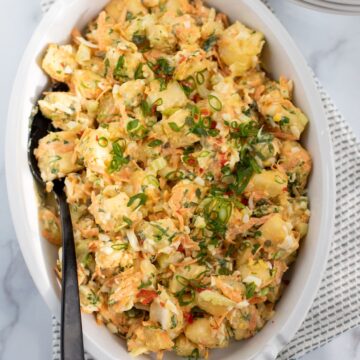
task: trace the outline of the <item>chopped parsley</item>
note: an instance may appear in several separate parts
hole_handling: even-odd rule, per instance
[[[218,39],[218,37],[214,34],[213,34],[204,41],[202,48],[207,52],[211,50],[216,43]]]
[[[253,282],[249,283],[248,283],[245,285],[246,289],[246,299],[252,298],[254,296],[256,288],[256,284]]]
[[[121,55],[118,60],[114,70],[113,72],[113,76],[115,80],[126,79],[127,77],[126,73],[125,72],[125,66],[124,68],[125,63],[125,59],[124,55]]]

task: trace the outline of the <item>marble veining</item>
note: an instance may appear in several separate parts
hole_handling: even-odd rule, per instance
[[[11,87],[21,55],[33,31],[41,17],[39,0],[1,0],[2,8],[7,10],[0,13],[0,46],[2,53],[0,64],[1,73],[0,92],[0,252],[0,360],[15,360],[19,359],[40,360],[49,360],[51,356],[51,314],[35,287],[27,269],[18,246],[9,213],[4,176],[4,134],[7,108]],[[359,67],[360,61],[360,17],[323,14],[300,7],[285,0],[269,0],[281,21],[293,37],[309,63],[356,133],[360,138],[360,123],[358,119],[358,107],[360,75]],[[356,328],[339,337],[329,344],[305,356],[302,360],[353,360],[360,359],[360,328]]]

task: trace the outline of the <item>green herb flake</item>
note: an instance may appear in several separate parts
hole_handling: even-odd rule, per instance
[[[196,360],[200,359],[200,355],[199,348],[198,350],[197,348],[193,350],[188,358],[188,360]]]
[[[134,74],[134,78],[137,79],[145,79],[143,72],[143,67],[144,63],[139,63],[139,64],[136,69]]]
[[[150,43],[146,35],[140,34],[137,32],[133,34],[132,41],[142,53],[143,52],[148,51],[150,48]]]
[[[175,122],[171,122],[168,124],[172,130],[176,132],[180,132],[183,126],[181,127],[179,127]]]
[[[95,293],[91,291],[87,296],[87,299],[91,305],[97,305],[97,303],[98,303],[100,299],[99,298]]]
[[[204,41],[202,48],[207,52],[212,49],[212,48],[216,43],[218,39],[218,37],[214,34],[212,35]]]
[[[254,296],[256,288],[256,284],[253,282],[249,283],[248,283],[245,285],[246,289],[246,299],[252,298]]]
[[[197,198],[200,199],[201,197],[201,191],[198,187],[195,192]]]
[[[163,141],[158,139],[154,139],[156,140],[153,140],[149,143],[148,144],[149,147],[155,147],[159,146],[163,144]]]
[[[141,281],[141,283],[138,287],[139,290],[150,286],[152,284],[151,280],[149,280],[145,282]]]
[[[127,10],[126,17],[126,21],[130,21],[134,19],[135,19],[135,17],[132,12],[128,11]]]
[[[128,226],[129,228],[133,223],[133,221],[129,218],[125,216],[123,216],[123,220]]]
[[[127,131],[130,132],[137,128],[139,124],[139,120],[135,119],[130,121],[129,121],[127,125]]]
[[[172,314],[171,321],[171,329],[172,329],[176,328],[177,324],[177,319],[175,313],[173,316]]]
[[[106,58],[104,62],[105,66],[104,73],[104,77],[105,77],[107,76],[110,65],[110,62],[108,58]]]
[[[144,193],[140,193],[135,195],[130,198],[127,204],[128,207],[132,206],[137,200],[138,202],[138,203],[134,210],[135,210],[146,203],[147,199],[147,195]]]
[[[290,119],[288,117],[284,116],[283,116],[279,122],[280,127],[284,127],[283,126],[288,124],[290,123]]]
[[[127,243],[122,243],[120,244],[115,244],[111,245],[111,248],[114,250],[118,251],[122,250],[126,250],[128,248],[129,244]]]
[[[125,56],[123,55],[121,55],[118,60],[114,70],[113,73],[113,75],[116,80],[120,80],[122,78],[127,78],[127,76],[124,71],[125,71],[124,67],[125,63]]]
[[[142,100],[140,104],[140,108],[144,117],[147,117],[151,115],[151,107],[147,101],[146,100]]]
[[[123,147],[120,146],[119,142],[114,142],[112,145],[112,151],[111,153],[113,157],[111,161],[110,165],[108,169],[109,173],[112,173],[120,170],[122,166],[128,164],[130,160],[129,156],[125,157],[124,156],[123,151],[124,151]]]

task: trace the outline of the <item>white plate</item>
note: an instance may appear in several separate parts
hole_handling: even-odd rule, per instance
[[[311,0],[290,0],[296,3],[305,7],[319,11],[321,11],[338,14],[347,15],[359,15],[360,13],[360,6],[350,5],[342,5],[337,3],[331,2]]]
[[[316,294],[326,263],[332,237],[335,201],[335,185],[331,143],[324,111],[310,71],[298,49],[288,34],[275,17],[259,0],[210,0],[207,4],[215,6],[230,16],[232,20],[239,19],[249,26],[261,31],[266,35],[268,44],[264,52],[264,63],[271,71],[273,76],[278,77],[282,74],[294,80],[295,84],[295,101],[310,118],[310,124],[304,137],[305,146],[310,150],[314,161],[314,168],[309,185],[309,192],[312,214],[309,226],[309,234],[302,244],[299,256],[293,269],[291,282],[277,306],[276,316],[254,338],[241,342],[232,343],[229,348],[213,352],[212,359],[233,360],[237,359],[248,360],[252,359],[265,360],[273,359],[290,340],[304,319]],[[39,60],[49,42],[66,42],[74,25],[81,28],[100,11],[108,0],[59,0],[42,20],[32,38],[24,55],[17,74],[12,94],[8,117],[6,152],[6,170],[8,193],[12,216],[18,240],[27,265],[37,287],[53,313],[59,318],[60,312],[60,292],[53,269],[57,255],[57,249],[40,237],[37,216],[37,203],[33,180],[27,164],[27,147],[29,118],[32,108],[40,94],[48,86],[48,80],[39,67]],[[92,315],[83,315],[84,338],[86,349],[99,360],[131,359],[126,350],[125,342],[109,333],[105,327],[97,325]],[[147,359],[145,355],[138,359]],[[172,355],[166,359],[176,358]]]
[[[353,5],[360,6],[360,0],[342,0],[344,1],[340,0],[325,0],[325,2],[334,3],[342,5]]]
[[[336,2],[332,2],[321,0],[302,0],[305,2],[316,5],[324,7],[327,7],[335,10],[351,12],[354,11],[359,11],[360,9],[360,5],[355,5],[340,3]]]

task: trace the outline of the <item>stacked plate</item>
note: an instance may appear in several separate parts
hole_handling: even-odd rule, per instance
[[[319,10],[320,11],[324,11],[341,14],[350,15],[360,15],[360,0],[291,0],[306,7]]]

